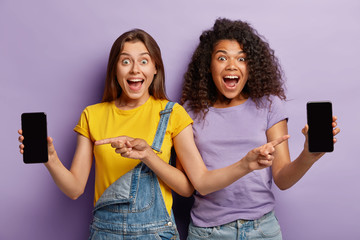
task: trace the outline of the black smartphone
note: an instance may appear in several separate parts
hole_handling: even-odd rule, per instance
[[[21,124],[24,138],[23,142],[24,146],[23,161],[28,164],[31,163],[44,163],[48,161],[47,133],[47,125],[46,114],[43,112],[34,112],[30,113],[23,113],[21,116]]]
[[[334,148],[333,137],[332,116],[332,103],[328,101],[324,102],[307,102],[307,122],[309,127],[308,134],[308,143],[310,152],[332,152]]]

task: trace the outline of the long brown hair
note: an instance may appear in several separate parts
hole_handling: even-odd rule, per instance
[[[149,52],[150,56],[154,62],[157,70],[157,73],[154,78],[152,83],[149,88],[149,94],[156,99],[167,99],[165,91],[165,76],[164,67],[159,46],[153,38],[149,34],[144,31],[140,29],[134,29],[124,33],[116,39],[110,51],[107,69],[104,92],[102,102],[110,102],[117,99],[121,95],[122,91],[117,79],[116,74],[116,69],[120,54],[123,48],[125,42],[141,41],[145,46]]]

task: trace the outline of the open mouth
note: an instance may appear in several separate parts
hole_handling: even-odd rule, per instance
[[[229,75],[224,77],[223,76],[223,80],[226,86],[226,87],[231,88],[235,87],[238,82],[239,82],[239,77],[237,76]]]
[[[144,82],[144,80],[142,79],[131,79],[127,80],[127,82],[129,86],[130,89],[134,91],[136,91],[140,90],[141,87]]]

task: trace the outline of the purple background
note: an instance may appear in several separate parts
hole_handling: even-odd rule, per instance
[[[17,0],[0,0],[0,100],[1,122],[0,215],[0,240],[34,239],[71,240],[87,239],[93,199],[93,171],[83,196],[76,201],[69,199],[56,187],[44,165],[24,165],[18,150],[17,131],[20,127],[20,116],[22,112],[45,111],[48,117],[48,134],[53,137],[58,154],[65,166],[70,166],[76,143],[76,134],[72,131],[84,107],[100,101],[102,95],[108,54],[113,41],[123,32],[136,27],[148,31],[158,42],[162,50],[167,80],[167,93],[172,100],[179,100],[182,83],[182,77],[202,31],[212,26],[217,17],[247,20],[268,40],[281,62],[287,78],[287,90],[290,119],[289,124],[291,157],[295,158],[302,150],[304,139],[300,129],[306,124],[305,104],[311,100],[331,100],[342,131],[335,146],[335,152],[325,155],[292,189],[281,191],[274,187],[277,200],[276,212],[282,228],[284,239],[290,240],[319,239],[359,239],[360,225],[358,219],[360,215],[359,166],[358,141],[360,116],[359,112],[360,26],[360,2],[356,0],[328,1],[323,0],[269,1],[264,0],[254,1],[227,0],[217,1],[200,0],[164,1],[128,1],[110,0],[106,1],[82,0],[75,1]]]

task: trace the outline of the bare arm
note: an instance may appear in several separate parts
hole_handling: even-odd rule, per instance
[[[229,185],[245,175],[256,169],[260,169],[271,166],[273,159],[272,153],[276,150],[273,148],[290,137],[287,135],[281,136],[274,141],[252,150],[243,158],[237,162],[227,167],[209,171],[206,167],[195,144],[193,135],[192,126],[187,126],[182,132],[178,134],[174,140],[175,148],[178,157],[188,176],[195,188],[200,194],[205,195],[223,188]]]
[[[139,159],[147,165],[159,178],[173,190],[182,196],[187,197],[192,196],[194,189],[191,183],[183,171],[181,165],[177,164],[177,168],[174,167],[167,163],[163,161],[143,139],[135,139],[124,136],[119,137],[100,140],[95,142],[96,145],[105,144],[111,144],[115,151],[125,157],[136,159]]]
[[[307,124],[302,131],[306,138],[303,151],[300,154],[295,160],[291,162],[288,144],[286,143],[278,145],[275,153],[275,159],[273,163],[272,170],[274,181],[277,186],[282,190],[285,190],[291,187],[295,184],[301,179],[317,160],[318,160],[326,153],[311,153],[308,151],[307,132],[308,129]],[[283,134],[287,134],[287,122],[284,120],[271,127],[267,132],[268,141],[275,139]],[[333,131],[334,136],[340,132],[340,129],[336,128],[336,116],[333,119],[333,127],[335,128]],[[336,140],[334,137],[334,143]]]
[[[70,198],[74,200],[81,196],[84,191],[90,172],[91,168],[93,155],[92,153],[93,145],[91,141],[87,138],[79,134],[78,133],[77,140],[77,145],[76,150],[70,170],[67,169],[61,162],[56,152],[55,148],[53,144],[53,139],[48,136],[48,161],[45,165],[59,189]],[[24,138],[20,129],[19,132],[20,135],[19,140],[21,144],[20,147],[20,152],[23,153],[25,149],[22,143]]]

